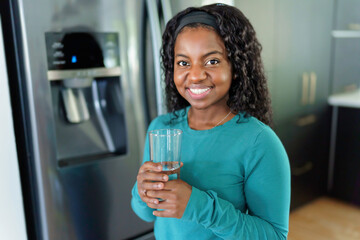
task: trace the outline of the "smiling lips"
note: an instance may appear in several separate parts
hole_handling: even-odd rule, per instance
[[[210,92],[212,88],[208,87],[206,88],[188,88],[187,91],[191,97],[191,98],[196,99],[201,99],[205,97],[209,92],[210,94]]]

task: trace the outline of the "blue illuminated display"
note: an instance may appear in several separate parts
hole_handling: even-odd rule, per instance
[[[74,54],[74,56],[72,56],[71,61],[72,63],[76,63],[77,62],[77,58]]]

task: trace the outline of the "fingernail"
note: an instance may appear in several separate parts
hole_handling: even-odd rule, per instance
[[[162,167],[160,166],[158,166],[157,169],[161,170]]]
[[[163,177],[163,180],[167,180],[168,178],[167,174],[166,176],[165,174]]]

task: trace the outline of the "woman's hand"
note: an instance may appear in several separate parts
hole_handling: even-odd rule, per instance
[[[156,163],[149,161],[143,164],[140,168],[137,177],[137,184],[138,192],[142,201],[143,201],[148,204],[150,203],[154,203],[156,204],[160,202],[157,198],[151,197],[146,193],[151,190],[159,190],[163,189],[164,185],[164,183],[168,181],[169,177],[165,174],[161,173],[162,169],[162,167],[160,163]]]
[[[173,180],[166,182],[161,190],[151,190],[147,192],[147,196],[153,199],[160,198],[164,200],[157,203],[153,202],[146,204],[151,208],[158,209],[162,209],[159,211],[154,211],[153,214],[158,217],[162,217],[181,218],[185,210],[190,197],[192,191],[192,187],[189,184],[179,179],[177,180]]]

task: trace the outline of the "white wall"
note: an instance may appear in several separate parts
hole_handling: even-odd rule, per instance
[[[1,15],[0,17],[0,239],[9,240],[25,240],[27,239],[21,189],[18,163],[15,142],[13,121],[12,116],[9,95],[8,80],[4,56],[3,36],[1,26]]]

